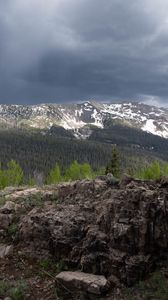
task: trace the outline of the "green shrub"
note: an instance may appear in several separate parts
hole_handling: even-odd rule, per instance
[[[157,161],[152,162],[149,166],[146,166],[148,167],[142,169],[138,174],[138,178],[145,180],[156,180],[160,179],[160,178],[162,174],[161,168],[159,162]]]
[[[23,171],[19,164],[16,161],[12,160],[7,164],[7,169],[2,170],[0,167],[0,189],[2,189],[6,187],[7,186],[16,186],[20,185],[23,181]]]
[[[62,178],[59,165],[57,163],[55,166],[50,172],[47,178],[46,183],[49,184],[56,184],[62,181]]]

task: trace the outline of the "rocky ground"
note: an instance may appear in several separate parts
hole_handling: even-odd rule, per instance
[[[10,188],[0,191],[0,299],[11,299],[15,300],[28,299],[32,300],[63,299],[114,299],[118,300],[143,299],[168,299],[167,265],[168,235],[168,179],[163,179],[159,182],[143,182],[124,176],[120,182],[104,176],[92,181],[87,180],[61,184],[57,186],[49,186],[29,188]]]

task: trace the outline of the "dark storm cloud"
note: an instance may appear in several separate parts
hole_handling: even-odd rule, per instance
[[[6,0],[0,2],[0,103],[6,103],[63,102],[83,100],[94,97],[101,101],[106,100],[137,99],[155,102],[166,103],[168,95],[168,4],[166,0],[161,1],[155,0],[129,0],[125,1],[115,0],[51,0],[47,2],[43,0]]]

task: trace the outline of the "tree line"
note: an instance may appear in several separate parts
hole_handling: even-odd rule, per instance
[[[61,182],[72,181],[86,179],[92,179],[96,177],[98,175],[104,173],[104,169],[99,169],[95,172],[91,167],[89,163],[83,163],[81,164],[76,161],[74,161],[63,171],[57,163],[50,171],[49,173],[45,178],[43,173],[38,172],[34,172],[34,176],[27,178],[18,162],[12,160],[7,163],[7,168],[3,169],[0,166],[0,189],[2,189],[8,186],[12,186],[27,185],[32,186],[36,185],[51,184],[57,184]]]
[[[35,185],[52,184],[57,184],[62,182],[78,180],[87,179],[94,179],[96,176],[105,174],[112,173],[115,178],[120,178],[122,174],[121,161],[121,157],[118,148],[113,145],[111,155],[107,164],[107,165],[101,168],[94,170],[88,162],[80,163],[75,160],[66,168],[61,168],[57,162],[51,169],[45,177],[43,173],[35,171],[33,175],[28,177],[24,173],[19,163],[14,160],[9,161],[6,168],[2,168],[0,164],[0,190],[8,186],[17,186],[25,184],[31,186]],[[129,174],[140,179],[148,180],[152,179],[157,180],[164,176],[168,176],[168,163],[162,163],[156,160],[141,167],[138,171],[134,172],[128,169]]]
[[[156,152],[146,150],[146,148],[135,145],[121,144],[122,139],[119,134],[121,130],[117,129],[117,130],[119,136],[118,141],[113,133],[111,138],[107,137],[103,139],[103,143],[97,140],[93,141],[87,139],[86,141],[73,139],[70,137],[64,137],[63,133],[58,136],[46,135],[46,132],[19,130],[12,130],[0,131],[0,160],[2,163],[2,168],[7,168],[8,161],[12,159],[18,162],[23,170],[27,180],[35,174],[44,178],[48,175],[51,170],[57,163],[64,174],[71,163],[76,160],[79,164],[88,163],[94,171],[102,167],[106,167],[110,160],[112,145],[117,145],[120,152],[120,162],[121,172],[128,172],[133,174],[140,169],[142,165],[145,165],[157,158],[161,160],[158,156],[155,156]],[[129,142],[129,138],[125,131],[121,133]],[[157,151],[161,154],[160,147]],[[106,132],[103,129],[102,134]],[[163,159],[168,160],[166,156]],[[152,141],[149,146],[153,145]]]

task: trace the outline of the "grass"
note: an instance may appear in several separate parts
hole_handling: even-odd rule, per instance
[[[127,289],[125,292],[125,300],[133,300],[138,298],[135,296],[135,292],[140,296],[138,299],[148,300],[151,299],[167,300],[168,298],[168,280],[164,275],[162,272],[154,272],[150,278],[143,281],[140,281],[135,287],[131,289]]]
[[[8,281],[2,281],[1,279],[0,284],[0,297],[11,297],[12,300],[24,300],[24,295],[28,288],[26,283],[23,281],[18,281],[14,283],[6,282]]]
[[[49,269],[51,265],[51,261],[46,259],[47,260],[41,260],[39,263],[39,267],[45,270],[48,270]]]
[[[13,300],[22,300],[24,299],[24,295],[27,289],[27,286],[25,282],[24,281],[20,281],[17,285],[16,287],[12,287],[9,291],[9,295],[12,299]]]
[[[2,280],[0,282],[0,297],[6,296],[5,295],[9,288],[9,283],[6,282]]]
[[[44,200],[41,193],[36,193],[38,194],[31,195],[24,200],[24,204],[25,203],[29,206],[39,206],[39,207],[43,206],[44,202]]]
[[[56,268],[58,273],[59,273],[63,271],[67,271],[68,269],[68,268],[64,261],[62,260],[60,260],[60,261],[56,263]]]
[[[57,203],[58,201],[58,193],[56,193],[56,192],[51,195],[47,198],[47,195],[46,197],[40,192],[38,192],[38,193],[30,195],[25,198],[23,198],[19,199],[18,203],[24,203],[25,206],[31,207],[38,206],[36,207],[41,207],[45,204],[43,203],[49,201],[54,201],[52,202]]]
[[[18,231],[18,225],[15,223],[13,223],[8,227],[7,232],[8,237],[12,237],[16,235]]]
[[[0,197],[0,207],[4,205],[5,205],[6,201],[5,197],[1,196]]]
[[[45,260],[40,260],[38,263],[38,267],[37,272],[38,276],[42,277],[43,278],[47,276],[52,277],[50,278],[55,278],[55,276],[59,273],[63,271],[67,271],[68,269],[68,267],[63,260],[57,261],[59,262],[54,262],[53,260],[49,259],[43,259]]]

